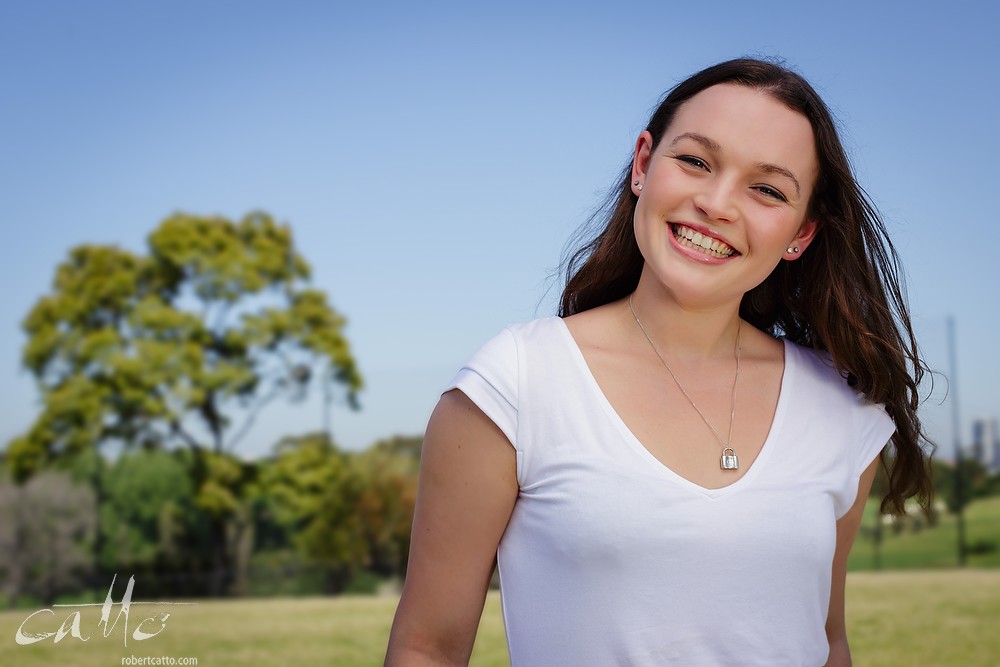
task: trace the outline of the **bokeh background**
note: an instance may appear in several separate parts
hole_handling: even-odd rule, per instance
[[[136,590],[205,594],[218,530],[229,536],[232,595],[391,590],[405,556],[406,505],[389,499],[411,497],[419,437],[441,389],[469,354],[508,323],[554,314],[566,245],[612,185],[649,113],[667,88],[703,66],[744,55],[782,58],[811,80],[837,116],[858,178],[883,213],[905,269],[917,333],[935,375],[925,386],[924,418],[947,476],[957,448],[986,438],[980,464],[967,472],[969,566],[999,566],[1000,508],[989,426],[998,418],[1000,241],[997,207],[1000,95],[998,10],[990,4],[963,0],[942,5],[889,2],[794,3],[558,2],[450,3],[242,2],[42,2],[0,5],[0,203],[4,241],[0,248],[0,448],[25,436],[37,422],[44,398],[22,355],[30,337],[21,326],[75,246],[110,247],[147,257],[149,236],[165,219],[238,221],[259,210],[290,231],[295,250],[312,268],[307,288],[318,289],[346,323],[341,330],[363,383],[353,410],[346,385],[317,372],[265,406],[236,446],[198,483],[173,440],[149,456],[119,439],[101,446],[110,504],[65,540],[91,545],[95,527],[123,524],[129,536],[91,563],[83,548],[81,571],[97,566],[101,578],[127,563],[145,563]],[[854,569],[957,566],[957,499],[951,482],[943,485],[938,517],[889,522],[871,508],[851,562]],[[96,602],[106,593],[92,575],[80,574],[53,588],[28,587],[11,601],[28,611],[65,595]],[[12,506],[91,503],[85,491],[53,481],[33,495],[10,495]],[[367,553],[312,543],[300,533],[352,523],[351,535],[367,534]],[[382,615],[358,664],[375,664],[390,610]],[[95,459],[58,464],[76,482],[94,479]],[[186,421],[194,438],[211,449],[209,432],[196,416]],[[206,506],[204,480],[215,481],[226,492]],[[184,522],[183,513],[216,512],[220,522]],[[313,482],[340,489],[337,501],[308,490]],[[34,652],[40,664],[53,664],[61,646]],[[955,322],[955,368],[948,355],[948,318]],[[230,403],[234,425],[251,414]],[[175,473],[167,490],[141,495]],[[14,644],[4,624],[0,654]],[[302,482],[307,470],[321,470],[320,481]],[[130,514],[141,497],[153,510]],[[359,525],[385,521],[381,534]],[[181,567],[177,549],[195,554]],[[283,473],[262,473],[283,460]]]

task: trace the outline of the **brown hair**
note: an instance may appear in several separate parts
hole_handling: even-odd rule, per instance
[[[763,282],[743,296],[739,314],[748,322],[774,336],[784,335],[795,343],[829,352],[838,371],[871,402],[883,404],[896,425],[891,456],[883,449],[880,460],[887,470],[888,490],[881,507],[903,513],[905,499],[916,496],[926,508],[932,494],[926,440],[918,414],[918,386],[927,367],[919,355],[902,285],[898,257],[878,213],[854,177],[828,108],[806,80],[780,64],[753,59],[737,59],[715,65],[695,74],[670,90],[653,114],[646,128],[652,135],[655,150],[680,106],[704,89],[723,83],[742,85],[768,94],[810,120],[815,140],[819,172],[806,216],[818,223],[819,232],[799,261],[782,261]],[[566,283],[558,314],[563,317],[624,298],[637,287],[644,260],[634,239],[633,220],[637,199],[630,186],[631,162],[623,171],[618,185],[590,220],[602,224],[599,233],[569,255],[565,265]]]

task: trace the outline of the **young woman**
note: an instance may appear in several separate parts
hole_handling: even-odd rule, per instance
[[[897,276],[896,256],[876,212],[854,180],[828,110],[807,81],[779,65],[745,58],[709,67],[671,90],[641,134],[597,236],[570,258],[559,316],[508,327],[470,359],[441,398],[427,428],[407,579],[388,643],[387,666],[467,665],[494,562],[498,560],[505,623],[512,666],[712,665],[850,665],[844,610],[846,563],[880,459],[887,469],[886,505],[901,510],[906,497],[927,497],[931,487],[917,412],[917,387],[923,370]]]

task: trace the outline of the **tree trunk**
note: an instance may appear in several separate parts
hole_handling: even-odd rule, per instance
[[[102,563],[102,554],[104,543],[101,515],[101,509],[106,499],[105,489],[103,483],[103,459],[101,455],[99,445],[95,444],[95,464],[91,480],[95,496],[95,507],[93,553],[93,568],[91,572],[90,587],[96,590],[101,590],[108,585],[109,580],[106,576],[106,571]]]
[[[211,517],[211,534],[212,566],[209,584],[209,594],[213,597],[229,596],[232,578],[232,560],[229,556],[226,531],[226,519]]]
[[[327,566],[325,570],[325,593],[329,595],[334,595],[342,592],[347,585],[350,573],[347,568],[340,566]]]
[[[13,505],[13,516],[14,520],[13,543],[8,561],[7,586],[8,608],[15,609],[24,584],[25,567],[23,562],[26,544],[26,519],[24,515],[24,499],[20,497],[24,492],[23,485],[17,485],[12,483],[15,494]]]

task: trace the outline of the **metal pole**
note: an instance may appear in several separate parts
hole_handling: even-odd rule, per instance
[[[966,549],[964,515],[965,496],[964,487],[964,472],[957,386],[957,371],[954,317],[948,316],[948,337],[950,365],[949,393],[951,397],[953,438],[955,451],[955,490],[957,510],[958,544],[958,563],[960,567],[964,567],[966,563]]]
[[[876,571],[881,571],[881,549],[883,538],[883,532],[882,521],[883,515],[881,512],[877,512],[876,517],[876,522],[873,535],[874,545],[874,566]]]

